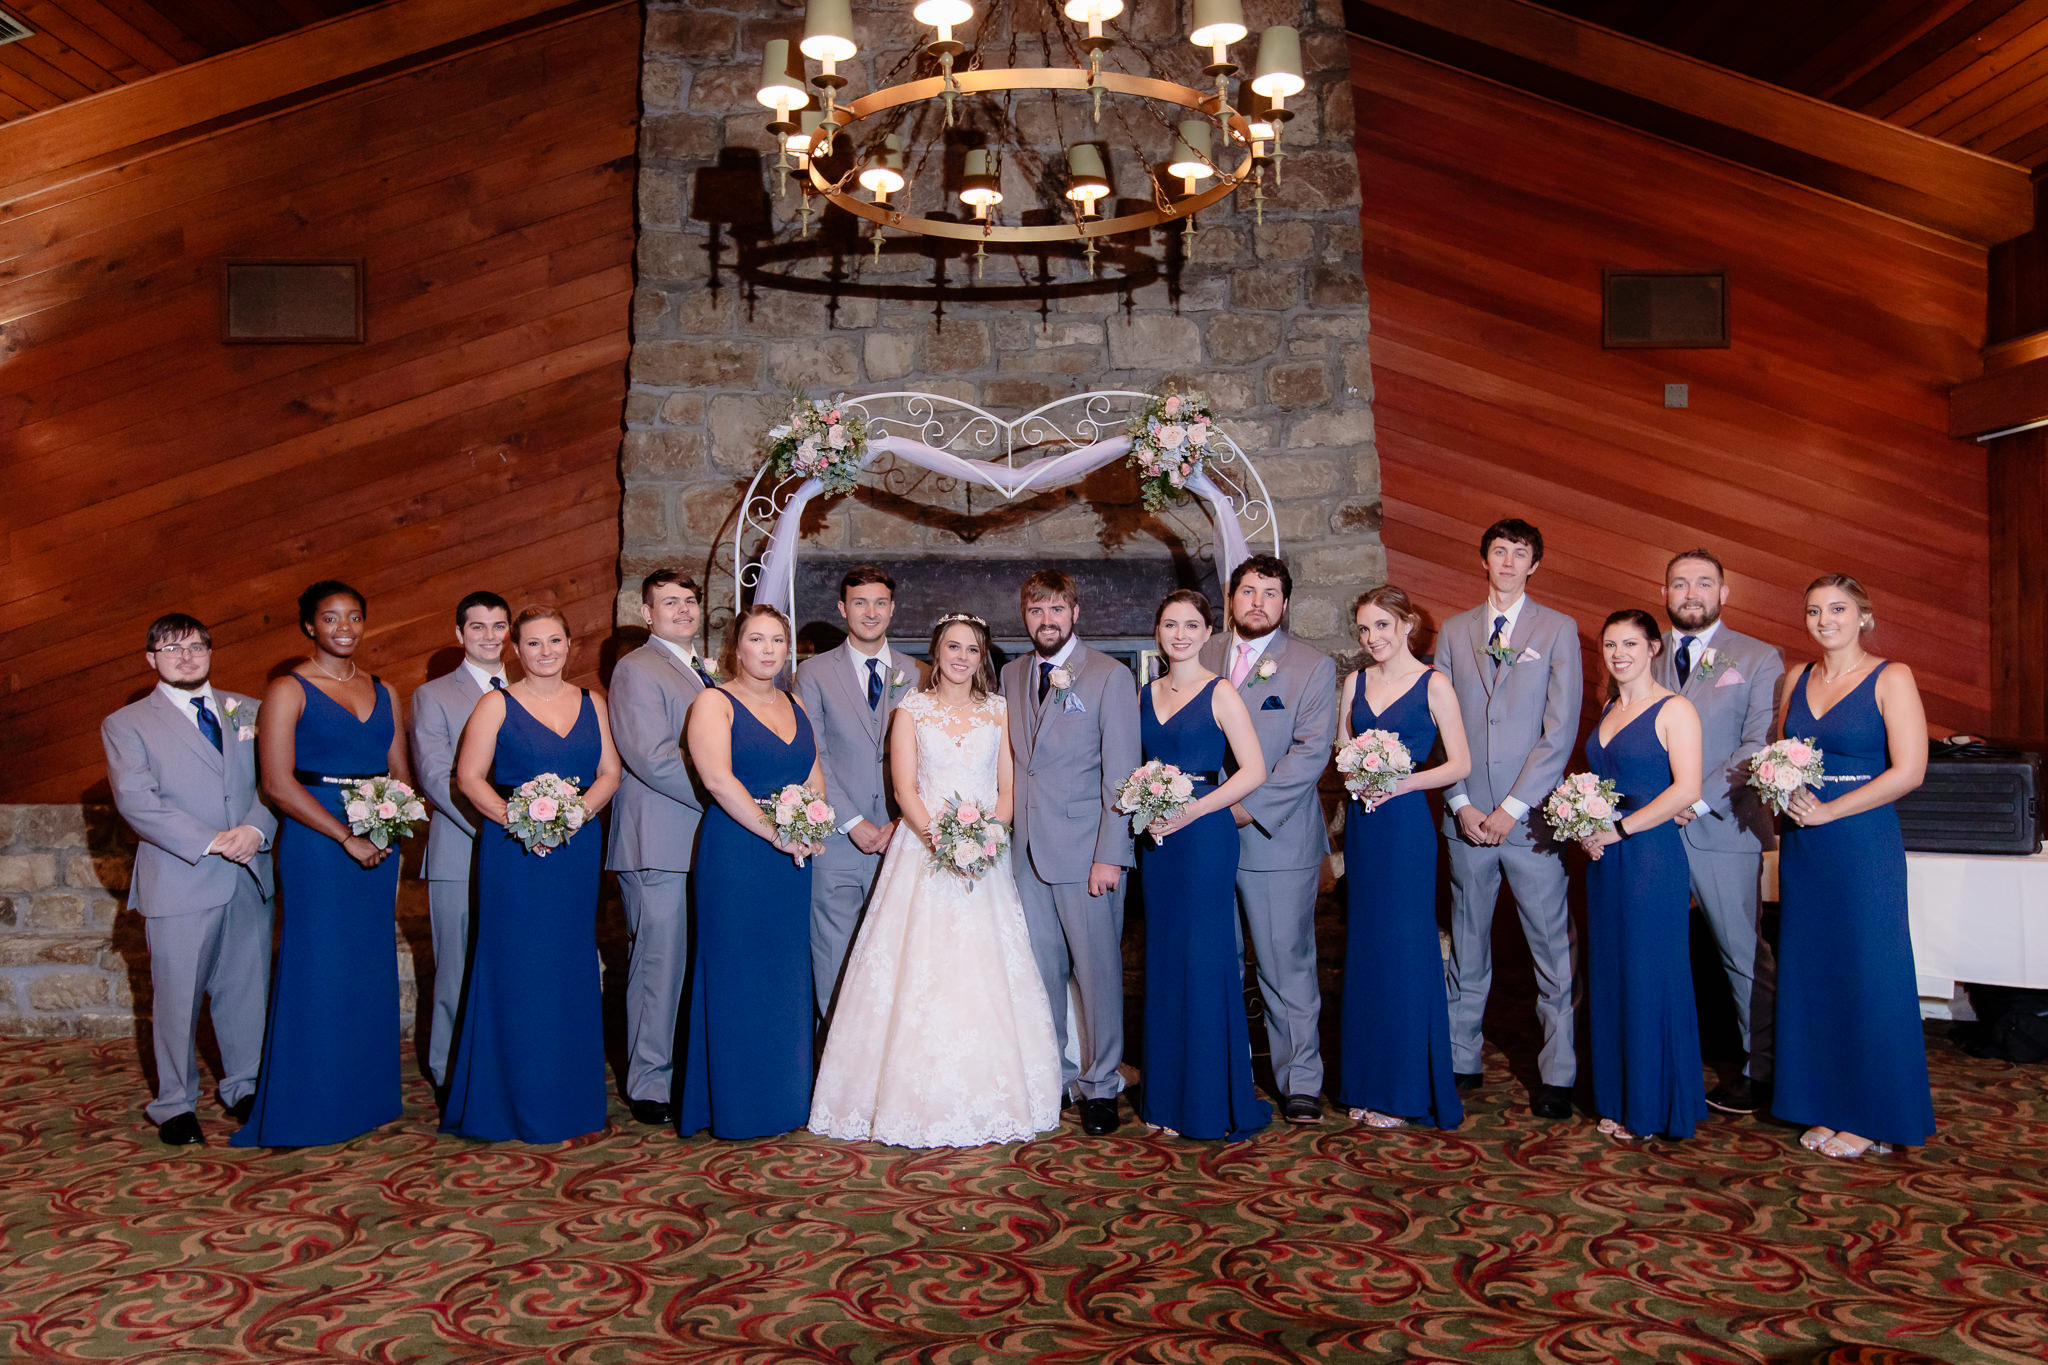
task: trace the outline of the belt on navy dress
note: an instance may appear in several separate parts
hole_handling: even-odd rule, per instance
[[[303,785],[310,786],[330,785],[337,786],[351,786],[364,781],[388,777],[388,773],[384,772],[353,774],[324,774],[305,770],[295,769],[293,773],[294,780]]]

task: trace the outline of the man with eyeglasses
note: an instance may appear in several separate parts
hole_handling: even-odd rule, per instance
[[[114,804],[139,839],[128,905],[143,917],[151,961],[153,1039],[158,1078],[157,1097],[147,1110],[164,1144],[178,1147],[205,1141],[196,1114],[200,1082],[196,1053],[197,1023],[202,996],[207,1000],[223,1063],[219,1098],[236,1121],[247,1121],[253,1102],[265,1020],[271,942],[272,846],[277,819],[260,799],[256,767],[257,701],[211,687],[212,640],[203,622],[177,612],[157,619],[149,628],[145,658],[157,678],[149,694],[107,717],[101,730]]]

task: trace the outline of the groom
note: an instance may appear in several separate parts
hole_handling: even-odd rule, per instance
[[[1132,833],[1114,805],[1119,787],[1141,761],[1137,685],[1129,669],[1077,639],[1078,591],[1071,577],[1057,570],[1039,570],[1026,579],[1020,592],[1023,620],[1034,651],[1007,664],[1002,673],[1014,767],[1014,872],[1065,1063],[1068,977],[1079,992],[1080,1071],[1063,1075],[1063,1090],[1079,1089],[1083,1130],[1097,1137],[1117,1129],[1123,1037],[1123,870],[1135,864]]]

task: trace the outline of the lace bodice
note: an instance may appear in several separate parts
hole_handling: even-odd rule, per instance
[[[938,702],[930,692],[916,691],[901,701],[896,709],[909,715],[915,723],[918,756],[917,787],[920,798],[933,811],[954,795],[990,803],[998,798],[998,763],[1000,747],[1005,741],[1006,705],[1004,698],[992,694],[966,708],[948,707]]]

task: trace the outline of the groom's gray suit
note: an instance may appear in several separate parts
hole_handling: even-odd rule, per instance
[[[630,1099],[665,1105],[672,1101],[675,1028],[689,956],[687,881],[705,802],[681,748],[688,706],[705,688],[704,680],[663,641],[652,639],[617,662],[608,699],[613,738],[625,769],[612,807],[606,869],[617,873],[629,935],[626,1096]]]
[[[1063,1086],[1087,1099],[1111,1099],[1123,1088],[1118,1068],[1123,1052],[1122,936],[1126,877],[1105,896],[1089,896],[1088,879],[1093,862],[1128,869],[1136,862],[1128,818],[1114,809],[1117,792],[1140,761],[1141,748],[1136,681],[1129,668],[1077,641],[1066,665],[1074,676],[1070,694],[1038,700],[1038,658],[1032,652],[1010,662],[1001,673],[1013,756],[1014,872],[1026,915],[1028,932],[1052,1011],[1065,1069],[1067,984],[1070,974],[1080,995],[1080,1070],[1063,1074]]]
[[[195,1036],[201,997],[206,995],[222,1059],[221,1100],[230,1107],[253,1092],[260,1063],[271,952],[272,849],[277,818],[260,800],[253,733],[258,704],[248,697],[216,690],[221,713],[232,704],[238,715],[215,714],[224,734],[218,751],[161,687],[148,695],[107,717],[101,731],[115,807],[139,838],[128,905],[143,916],[151,960],[153,1044],[158,1073],[158,1096],[146,1111],[156,1124],[195,1109],[199,1087]],[[262,833],[261,851],[245,866],[206,851],[218,834],[246,825]]]
[[[1477,846],[1463,839],[1454,811],[1447,809],[1444,824],[1453,892],[1453,955],[1449,984],[1450,1043],[1456,1072],[1481,1072],[1482,1021],[1492,978],[1491,927],[1503,874],[1514,895],[1533,959],[1544,1039],[1539,1057],[1540,1080],[1547,1085],[1571,1087],[1576,1075],[1573,1025],[1575,940],[1567,906],[1567,871],[1542,819],[1541,805],[1562,779],[1575,747],[1584,687],[1577,625],[1569,616],[1524,599],[1509,636],[1517,661],[1499,664],[1485,650],[1494,610],[1485,604],[1448,619],[1439,635],[1434,663],[1453,682],[1471,750],[1472,770],[1446,794],[1465,798],[1484,816],[1510,799],[1527,808],[1499,846]]]
[[[828,800],[842,825],[857,816],[880,828],[891,820],[886,764],[888,724],[893,709],[918,681],[914,662],[892,650],[889,666],[879,668],[883,684],[877,703],[870,708],[867,689],[856,679],[854,651],[845,643],[799,663],[794,677],[798,696],[813,724]],[[820,1018],[828,1017],[845,959],[879,869],[882,855],[863,853],[844,831],[831,836],[814,862],[811,903],[811,948],[817,1007]]]
[[[1314,919],[1321,869],[1330,844],[1317,786],[1331,755],[1338,722],[1335,664],[1327,655],[1275,629],[1258,658],[1276,665],[1270,677],[1259,679],[1257,663],[1237,691],[1249,711],[1268,771],[1268,779],[1241,802],[1252,823],[1241,827],[1237,891],[1254,954],[1259,987],[1266,1006],[1268,1044],[1279,1094],[1320,1096],[1325,1078],[1319,1036],[1320,1001]],[[1201,663],[1228,679],[1235,654],[1235,636],[1216,636],[1202,649]]]
[[[1768,742],[1785,670],[1778,648],[1719,624],[1708,639],[1694,645],[1696,656],[1684,686],[1678,684],[1676,664],[1681,632],[1671,630],[1652,666],[1655,680],[1678,691],[1694,705],[1702,724],[1702,802],[1709,808],[1682,829],[1693,891],[1714,934],[1729,981],[1748,1058],[1745,1070],[1756,1082],[1769,1082],[1774,1038],[1775,962],[1759,930],[1761,854],[1776,843],[1772,818],[1747,784],[1744,764]]]
[[[484,692],[469,667],[459,663],[452,672],[422,684],[413,694],[409,705],[413,763],[420,787],[434,807],[421,874],[427,880],[434,968],[427,1068],[436,1086],[445,1083],[447,1058],[463,983],[471,925],[476,812],[452,785],[452,770],[464,726]]]

